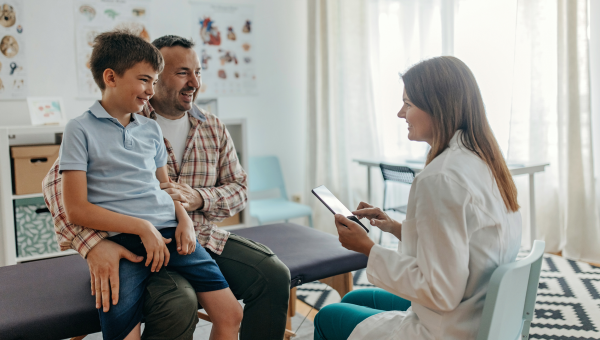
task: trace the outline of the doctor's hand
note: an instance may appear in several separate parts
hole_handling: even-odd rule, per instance
[[[335,214],[335,222],[339,236],[339,240],[343,247],[347,249],[362,253],[369,257],[371,249],[375,244],[368,236],[365,230],[358,224],[352,221],[340,214]]]
[[[365,202],[361,202],[356,209],[358,210],[351,212],[360,219],[362,218],[366,218],[370,220],[370,224],[377,227],[383,231],[394,234],[401,228],[401,223],[398,222],[392,219],[384,212],[379,208],[371,205]]]

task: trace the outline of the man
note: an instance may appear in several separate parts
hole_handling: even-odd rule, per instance
[[[288,268],[265,246],[217,228],[214,223],[241,211],[245,206],[247,177],[240,165],[231,138],[224,125],[216,117],[193,106],[193,99],[201,84],[199,59],[193,48],[193,42],[170,34],[152,42],[163,54],[165,67],[160,76],[150,103],[140,114],[155,119],[162,129],[169,157],[168,166],[171,182],[160,186],[175,200],[182,202],[193,220],[200,244],[209,250],[236,297],[244,302],[244,316],[240,331],[240,339],[282,339],[285,331],[290,278]],[[142,259],[106,238],[108,234],[68,223],[61,200],[61,176],[56,163],[43,181],[44,197],[54,219],[58,242],[62,250],[75,249],[86,259],[90,268],[92,292],[96,297],[97,308],[106,308],[117,301],[119,292],[119,259],[138,262]],[[197,320],[197,302],[195,294],[189,283],[174,271],[162,270],[150,278],[145,293],[144,313],[146,322],[143,339],[191,339]]]

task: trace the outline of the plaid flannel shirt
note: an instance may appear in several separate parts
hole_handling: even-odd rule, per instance
[[[194,107],[188,114],[191,126],[188,136],[182,164],[177,163],[171,144],[165,139],[168,156],[168,173],[173,182],[184,183],[198,191],[204,200],[204,206],[196,211],[189,212],[200,244],[217,254],[221,254],[230,233],[218,228],[214,223],[234,215],[244,209],[247,201],[247,176],[240,164],[231,137],[224,124],[213,115]],[[61,178],[58,159],[42,182],[44,199],[53,217],[57,240],[61,250],[74,249],[84,258],[93,247],[108,236],[107,232],[95,230],[72,224],[67,219],[63,204]],[[156,114],[149,103],[140,114],[156,120]]]

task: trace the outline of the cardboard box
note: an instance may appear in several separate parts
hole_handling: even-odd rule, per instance
[[[15,146],[11,147],[11,153],[13,161],[13,171],[14,191],[16,195],[20,195],[38,193],[42,193],[42,180],[48,172],[59,155],[59,145],[40,145],[38,146]]]
[[[222,221],[214,224],[218,226],[219,227],[224,227],[229,226],[236,225],[241,223],[240,213],[238,213],[233,216],[226,218]]]

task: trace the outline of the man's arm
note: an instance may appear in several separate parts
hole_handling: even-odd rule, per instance
[[[213,222],[218,222],[239,212],[245,208],[247,200],[247,177],[246,173],[240,164],[232,139],[223,123],[217,120],[220,133],[218,138],[219,142],[219,159],[216,165],[217,169],[218,177],[214,187],[198,188],[193,188],[185,183],[161,183],[161,188],[171,195],[174,200],[182,202],[185,208],[188,212],[197,211],[203,214],[208,221]],[[203,138],[200,132],[200,138]]]
[[[232,216],[241,211],[245,208],[247,200],[247,175],[239,162],[233,141],[225,125],[221,121],[217,120],[221,128],[221,130],[218,166],[218,179],[215,187],[205,188],[196,188],[203,200],[203,206],[200,210],[205,215],[206,219],[212,222],[218,222],[225,218]]]
[[[170,239],[164,239],[158,230],[148,221],[138,218],[114,212],[91,203],[87,199],[87,179],[85,171],[75,170],[65,170],[63,173],[63,189],[64,195],[63,199],[68,219],[77,224],[89,226],[92,229],[139,235],[146,250],[147,254],[146,267],[152,263],[151,272],[157,272],[164,265],[168,264],[170,257],[166,244],[170,242]]]
[[[58,244],[62,252],[69,249],[74,249],[84,258],[86,258],[90,250],[102,241],[108,236],[107,232],[90,229],[71,223],[68,219],[64,207],[62,199],[62,176],[59,171],[59,160],[58,158],[42,182],[43,193],[46,204],[52,216]]]

